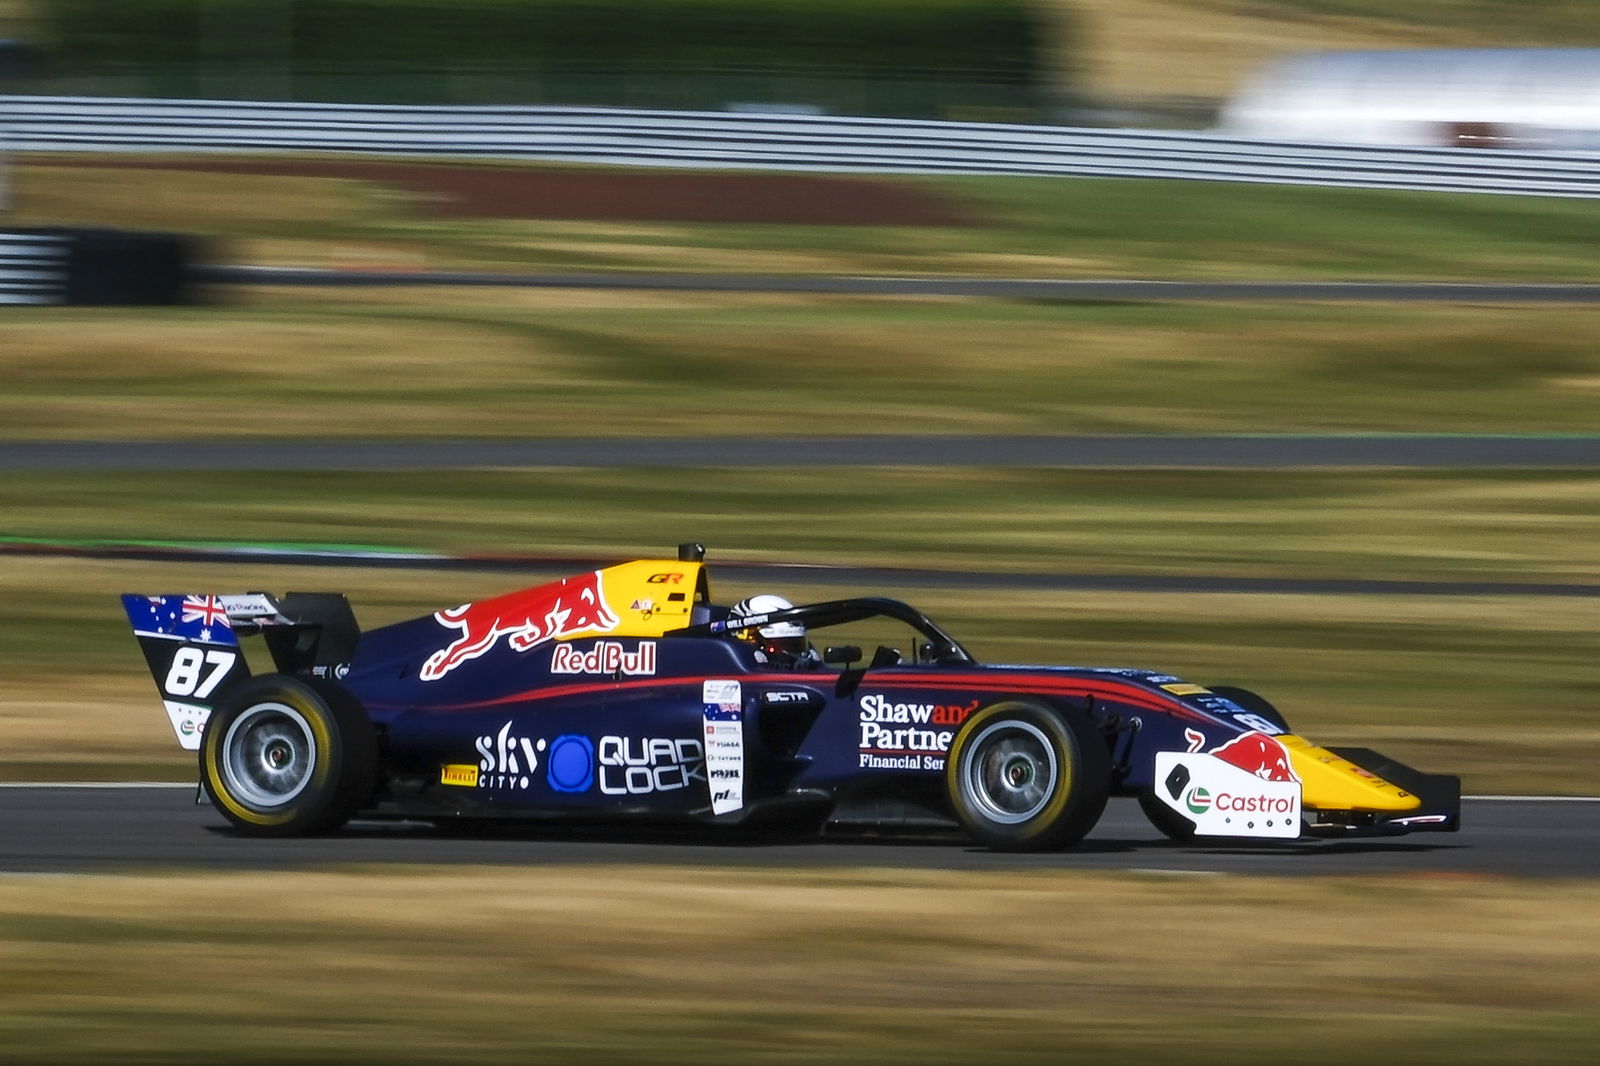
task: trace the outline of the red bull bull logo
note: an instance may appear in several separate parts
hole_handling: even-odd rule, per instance
[[[435,613],[434,618],[444,627],[460,631],[455,640],[426,659],[419,673],[421,681],[439,680],[464,663],[487,654],[503,637],[514,651],[524,652],[556,638],[607,633],[620,623],[604,597],[600,571],[594,572],[530,590],[525,590]]]
[[[1210,754],[1260,779],[1268,781],[1298,783],[1300,780],[1293,770],[1288,751],[1275,738],[1259,732],[1251,732],[1242,735],[1211,751]]]

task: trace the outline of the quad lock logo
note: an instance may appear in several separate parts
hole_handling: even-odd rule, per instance
[[[477,788],[527,790],[532,784],[543,755],[547,785],[556,793],[587,793],[598,782],[600,792],[607,795],[640,795],[681,790],[694,781],[706,781],[704,745],[694,738],[638,738],[604,735],[597,744],[582,734],[563,734],[550,741],[514,735],[510,720],[496,733],[475,738],[479,755]],[[466,783],[455,779],[445,783]]]
[[[589,737],[577,734],[563,734],[550,743],[547,759],[547,780],[552,790],[563,793],[583,793],[598,785],[600,793],[607,795],[643,795],[676,791],[688,787],[692,781],[706,781],[704,746],[700,740],[689,738],[636,738],[611,735],[603,736],[597,746]]]
[[[702,741],[691,738],[631,738],[605,735],[599,743],[598,754],[600,792],[610,795],[639,795],[684,789],[694,780],[705,781],[705,756]]]

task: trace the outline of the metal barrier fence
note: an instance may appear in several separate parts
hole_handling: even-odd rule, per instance
[[[70,239],[63,235],[26,232],[0,232],[0,305],[53,304],[64,302],[67,282]]]
[[[1245,140],[1207,132],[1173,132],[724,112],[674,112],[548,107],[427,107],[27,96],[0,96],[0,140],[22,151],[299,151],[495,157],[584,163],[847,172],[960,173],[1141,177],[1600,198],[1600,153],[1522,152],[1466,148],[1382,148]]]
[[[53,227],[0,230],[0,304],[75,305],[144,305],[185,303],[194,298],[195,273],[191,267],[197,242],[182,235],[82,228]]]

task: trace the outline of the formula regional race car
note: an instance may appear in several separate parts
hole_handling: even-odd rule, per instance
[[[628,562],[363,632],[342,594],[124,595],[123,602],[182,746],[197,750],[202,787],[222,816],[247,835],[290,835],[328,831],[355,817],[430,821],[642,817],[749,826],[820,826],[846,806],[922,811],[954,820],[977,842],[1008,851],[1071,846],[1094,827],[1110,795],[1135,795],[1154,826],[1172,839],[1337,837],[1458,829],[1459,778],[1424,774],[1365,749],[1319,747],[1293,733],[1272,705],[1242,688],[1206,687],[1147,670],[979,664],[956,640],[918,610],[896,600],[868,596],[795,606],[763,596],[731,609],[714,603],[700,545],[684,545],[677,559]],[[238,638],[262,636],[273,670],[252,676]]]

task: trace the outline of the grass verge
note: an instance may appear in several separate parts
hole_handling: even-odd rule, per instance
[[[637,435],[949,433],[1593,432],[1600,373],[1591,312],[1580,308],[1271,305],[1183,306],[1018,305],[985,301],[741,296],[406,291],[402,293],[252,295],[233,307],[176,310],[31,310],[0,323],[0,418],[9,439],[357,437],[487,437]]]
[[[715,559],[1022,572],[1570,583],[1600,582],[1600,476],[1587,471],[1096,471],[948,469],[533,470],[345,472],[9,473],[0,486],[0,536],[173,541],[373,545],[421,551],[630,558],[666,551],[684,540],[706,540]]]
[[[1077,278],[1128,277],[1253,280],[1320,279],[1594,280],[1600,214],[1592,200],[1182,181],[1045,177],[881,177],[873,180],[907,186],[947,201],[970,225],[905,226],[559,221],[530,218],[445,219],[430,215],[425,204],[440,191],[350,178],[218,174],[182,169],[193,159],[172,159],[172,169],[94,168],[91,156],[63,160],[33,155],[15,168],[13,225],[96,225],[173,230],[216,238],[214,254],[225,261],[325,267],[352,261],[426,268],[575,271],[636,270],[795,274],[933,274]],[[493,163],[464,165],[564,173],[581,182],[584,170]]]
[[[1194,1061],[1340,1063],[1367,1058],[1420,1063],[1588,1063],[1598,1036],[1594,964],[1600,889],[1495,879],[1183,880],[1112,874],[636,868],[612,866],[527,870],[373,871],[75,877],[50,884],[0,876],[0,1062],[65,1063],[111,1056],[122,1062],[669,1063]]]

